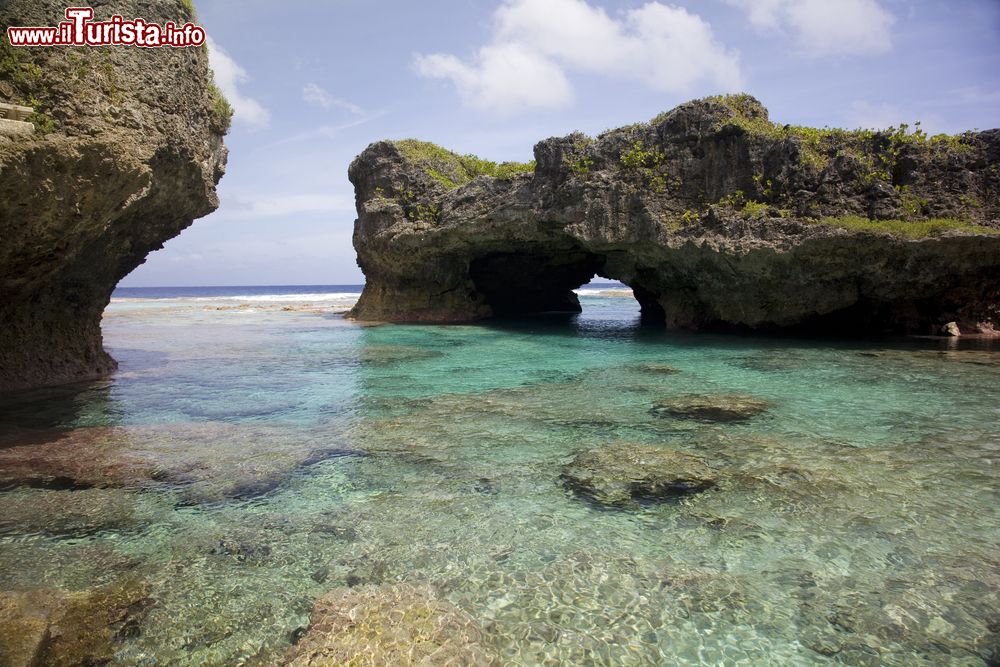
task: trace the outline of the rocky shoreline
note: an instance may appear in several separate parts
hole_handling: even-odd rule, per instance
[[[356,319],[404,322],[458,322],[543,311],[580,311],[573,290],[596,274],[630,286],[647,317],[673,328],[708,330],[804,330],[853,335],[889,332],[936,333],[953,321],[962,333],[990,333],[1000,313],[1000,130],[933,137],[896,128],[880,132],[801,128],[774,123],[756,98],[740,95],[693,100],[648,122],[606,132],[595,139],[578,133],[537,143],[533,162],[496,164],[413,140],[373,143],[350,166],[359,211],[353,239],[367,285],[352,314]]]

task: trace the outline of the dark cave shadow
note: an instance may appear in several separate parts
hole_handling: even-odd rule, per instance
[[[572,338],[591,338],[634,342],[645,345],[662,345],[743,350],[759,350],[801,347],[806,348],[825,347],[860,353],[869,352],[875,349],[896,351],[981,352],[1000,353],[1000,338],[920,336],[895,334],[876,336],[858,336],[845,338],[831,332],[734,329],[711,329],[704,331],[676,330],[666,329],[659,318],[641,318],[637,312],[633,320],[589,319],[585,308],[583,313],[541,313],[528,315],[497,317],[472,324],[507,334]]]
[[[40,444],[57,440],[65,433],[77,427],[85,414],[90,421],[98,421],[89,425],[111,426],[118,423],[119,417],[113,406],[111,395],[113,381],[108,379],[27,390],[0,396],[0,448],[31,444]],[[91,416],[100,416],[97,420],[91,419]]]

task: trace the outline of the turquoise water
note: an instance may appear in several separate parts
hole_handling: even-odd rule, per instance
[[[1000,351],[978,344],[917,340],[869,343],[669,334],[640,327],[635,301],[621,296],[585,295],[582,317],[472,326],[359,326],[332,312],[350,301],[345,295],[315,300],[295,298],[118,300],[106,312],[104,338],[122,367],[112,380],[18,396],[0,405],[0,591],[44,587],[76,591],[130,577],[147,582],[154,602],[138,628],[116,646],[115,665],[263,665],[278,658],[308,622],[313,600],[334,588],[395,583],[430,586],[481,626],[484,646],[504,664],[995,665],[1000,643],[1000,560],[996,462],[1000,446]],[[711,490],[664,501],[605,507],[570,491],[560,477],[578,452],[635,443],[700,455],[718,477]],[[732,394],[767,400],[770,409],[741,423],[668,418],[650,412],[656,400]]]

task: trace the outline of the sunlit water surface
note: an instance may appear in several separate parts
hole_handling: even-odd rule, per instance
[[[667,334],[639,327],[635,301],[623,296],[584,296],[585,313],[578,318],[473,326],[359,326],[329,311],[350,295],[321,300],[128,300],[112,303],[104,320],[105,339],[121,368],[111,381],[20,396],[0,406],[1,447],[47,447],[67,474],[49,481],[8,470],[0,504],[0,591],[46,587],[77,591],[130,576],[148,582],[155,603],[114,657],[122,665],[261,665],[278,658],[308,621],[313,600],[336,587],[392,583],[429,584],[483,627],[486,646],[506,664],[996,664],[1000,611],[1000,559],[996,461],[1000,444],[1000,352],[927,340],[868,343]],[[670,502],[607,509],[570,492],[559,477],[576,452],[618,443],[643,443],[699,454],[721,475],[715,488]],[[690,394],[745,394],[771,401],[771,410],[744,423],[716,423],[664,418],[649,412],[654,400]],[[670,365],[677,373],[651,372],[649,364]]]

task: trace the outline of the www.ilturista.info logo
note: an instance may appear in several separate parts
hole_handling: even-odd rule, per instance
[[[140,18],[125,20],[121,15],[114,15],[107,21],[93,22],[93,9],[89,7],[72,7],[65,10],[67,20],[54,27],[7,27],[8,42],[15,47],[50,46],[84,46],[128,45],[148,48],[201,46],[207,37],[204,29],[189,22],[180,26],[170,21],[162,25],[147,22]]]

